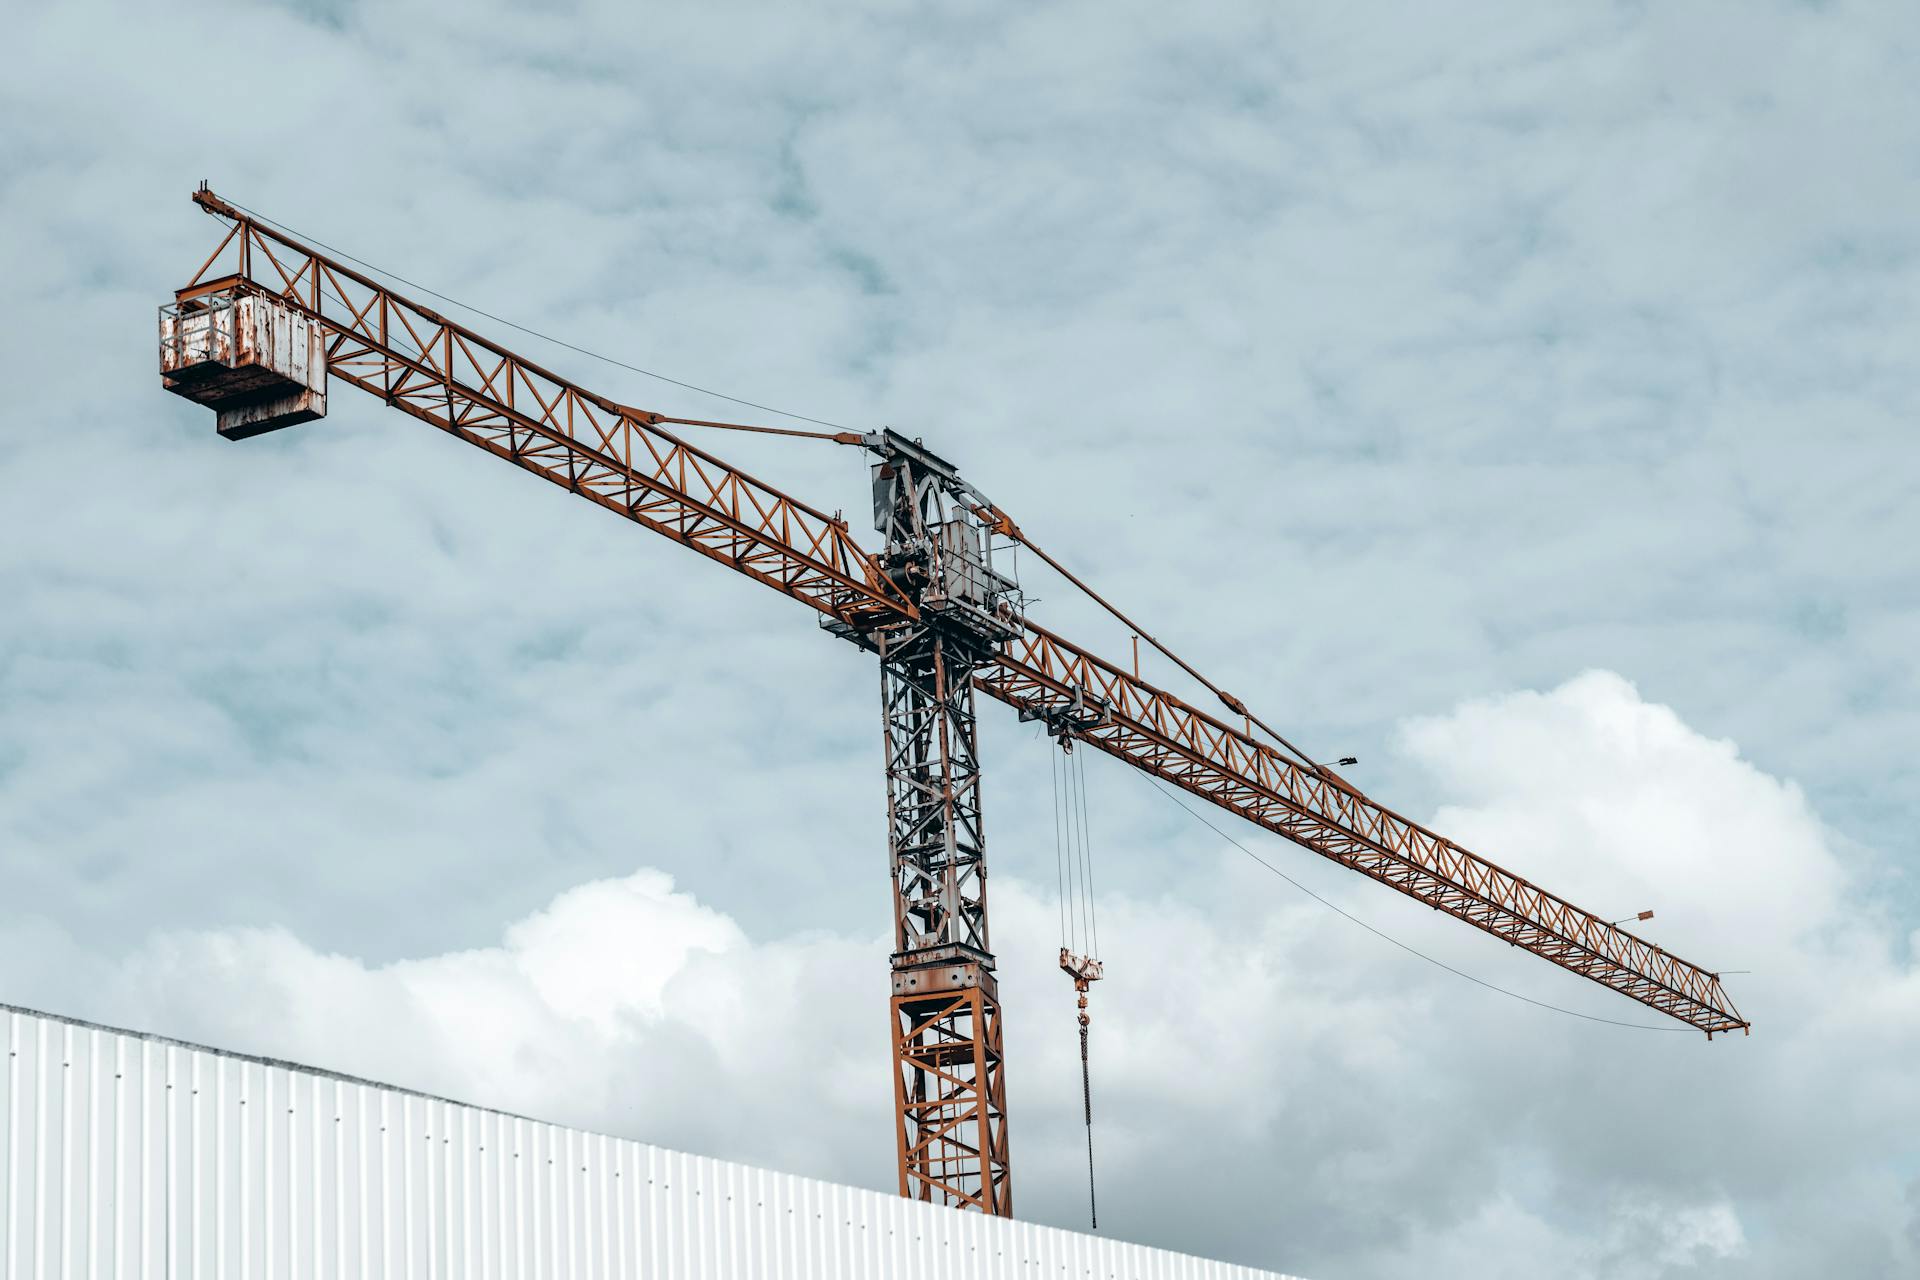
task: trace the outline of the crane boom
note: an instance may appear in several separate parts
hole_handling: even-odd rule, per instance
[[[982,691],[1035,719],[1073,718],[1073,736],[1284,837],[1501,938],[1710,1034],[1748,1027],[1721,987],[1720,976],[1666,952],[1368,799],[1329,771],[1309,771],[1267,745],[1028,621],[993,666],[975,677]]]
[[[595,394],[418,303],[201,186],[194,202],[233,226],[162,315],[162,371],[167,388],[220,410],[221,433],[234,439],[320,416],[328,374],[818,610],[823,627],[877,654],[881,661],[896,948],[892,961],[897,1136],[901,1194],[1003,1214],[1011,1213],[998,990],[987,930],[985,857],[974,710],[975,691],[1328,858],[1709,1034],[1748,1028],[1712,972],[1683,960],[1372,801],[1328,768],[1298,764],[1252,733],[1215,718],[1024,617],[1013,584],[992,571],[992,533],[1012,523],[925,446],[890,432],[833,436],[877,454],[873,480],[880,553],[862,548],[843,517],[806,505],[670,432],[670,425],[716,425],[639,410]]]

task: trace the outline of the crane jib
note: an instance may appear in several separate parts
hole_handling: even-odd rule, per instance
[[[1073,736],[1257,824],[1710,1034],[1748,1028],[1712,973],[1647,943],[1372,802],[1356,791],[1298,767],[1267,746],[1031,624],[993,669],[975,677],[983,691],[1035,718],[1053,718],[1077,703],[1098,707],[1098,714],[1073,726]]]

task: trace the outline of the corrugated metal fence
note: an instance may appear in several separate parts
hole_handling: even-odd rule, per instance
[[[1034,1225],[983,1217],[527,1120],[350,1078],[0,1006],[8,1055],[0,1069],[0,1273],[8,1280],[78,1277],[367,1278],[822,1277],[838,1280],[988,1277],[1027,1280],[1255,1280],[1272,1274]]]

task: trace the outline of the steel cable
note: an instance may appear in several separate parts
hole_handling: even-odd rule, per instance
[[[1077,778],[1077,790],[1080,813],[1080,835],[1082,866],[1082,881],[1086,911],[1089,954],[1096,959],[1099,954],[1097,923],[1097,909],[1093,884],[1093,854],[1090,841],[1089,813],[1086,798],[1084,756],[1074,761]]]
[[[851,430],[842,424],[752,401],[674,378],[595,351],[513,321],[435,290],[392,271],[382,268],[232,201],[225,201],[251,219],[311,244],[370,272],[387,278],[442,302],[586,357],[684,389],[750,408],[842,431]],[[725,427],[788,434],[771,428],[755,428],[696,420],[673,419],[686,425]]]
[[[1060,947],[1068,947],[1068,861],[1066,857],[1066,846],[1060,837],[1060,761],[1054,752],[1048,752],[1048,759],[1054,772],[1054,877],[1060,881]]]
[[[1149,782],[1175,805],[1264,868],[1346,919],[1395,946],[1439,968],[1495,992],[1534,1006],[1582,1019],[1614,1026],[1653,1032],[1680,1032],[1687,1028],[1627,1022],[1580,1012],[1533,998],[1492,983],[1456,968],[1397,939],[1347,911],[1284,872],[1180,799],[1174,792],[1155,779],[1149,778]]]

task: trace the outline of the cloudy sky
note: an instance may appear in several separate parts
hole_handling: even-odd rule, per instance
[[[324,422],[234,447],[157,384],[152,317],[221,231],[186,200],[195,182],[472,305],[673,377],[846,424],[923,434],[1049,547],[1312,751],[1356,755],[1368,791],[1603,914],[1656,908],[1647,936],[1730,977],[1754,1035],[1712,1042],[1244,826],[1223,829],[1341,908],[1444,963],[1533,999],[1655,1030],[1583,1021],[1477,987],[1365,932],[1274,876],[1110,760],[1088,762],[1107,978],[1093,999],[1103,1227],[1126,1238],[1317,1276],[1909,1276],[1920,1269],[1920,896],[1915,867],[1920,411],[1920,17],[1901,5],[1005,5],[916,14],[894,5],[209,4],[9,6],[0,102],[0,424],[0,1000],[287,1057],[659,1143],[872,1186],[889,1187],[884,833],[875,670],[795,605],[343,388]],[[1048,744],[989,706],[984,747],[1020,1213],[1078,1226],[1084,1201],[1071,990],[1056,970]],[[863,466],[851,450],[726,437],[713,446],[820,507],[861,509]],[[703,417],[746,411],[515,335],[512,344],[622,401]],[[1127,639],[1026,564],[1037,617],[1118,658]]]

